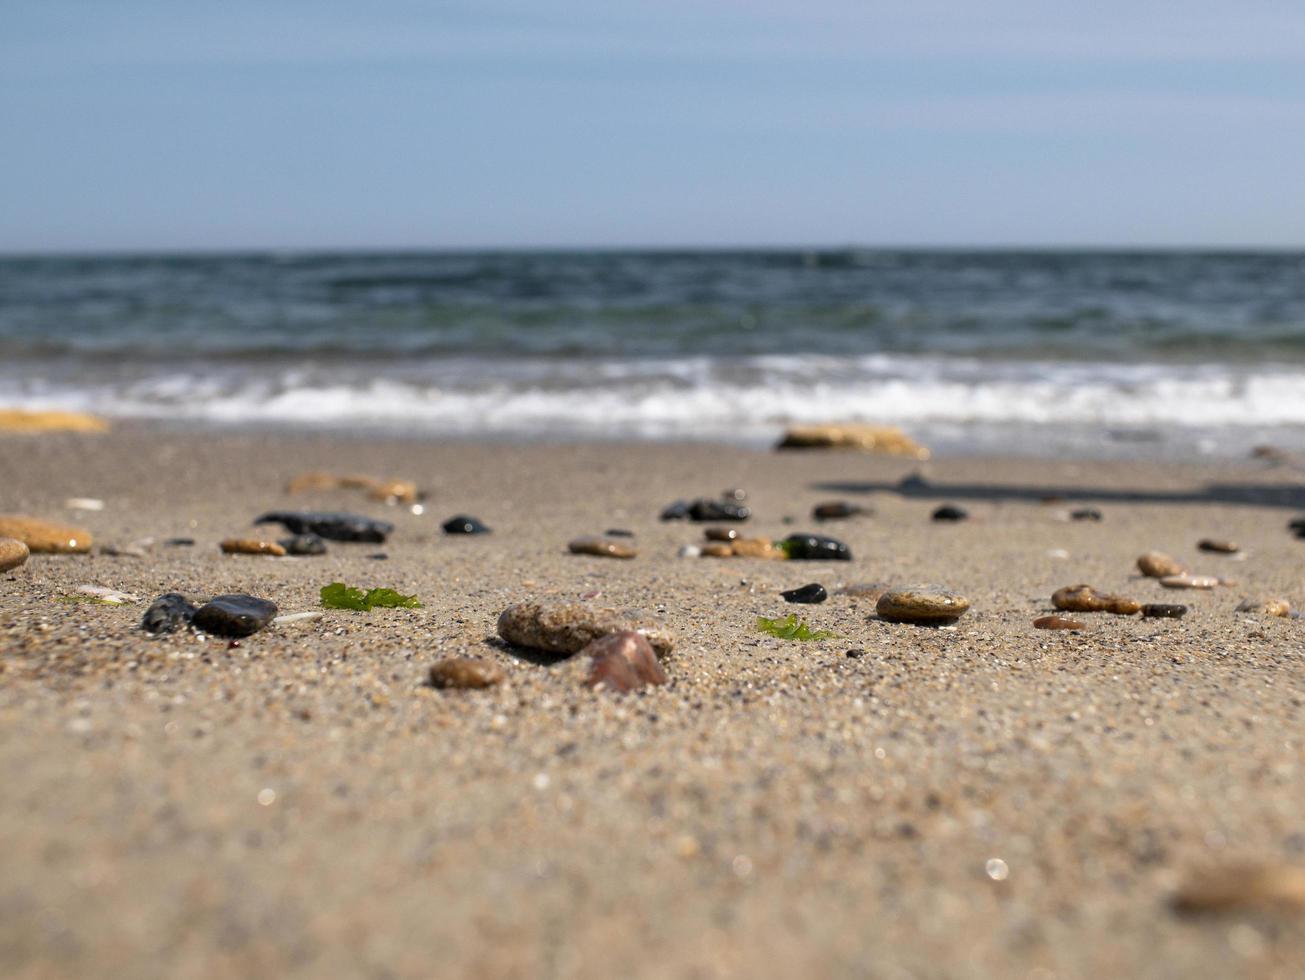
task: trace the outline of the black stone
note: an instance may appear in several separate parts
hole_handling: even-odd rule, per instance
[[[632,531],[627,529],[609,529],[604,532],[606,536],[613,537],[630,538],[634,538],[636,534]]]
[[[1180,618],[1188,612],[1188,606],[1177,604],[1157,604],[1143,604],[1141,611],[1142,617],[1157,618]]]
[[[819,504],[812,511],[813,518],[818,521],[842,519],[849,518],[870,513],[867,509],[855,504],[845,501],[832,501]]]
[[[474,516],[458,515],[444,522],[441,526],[445,534],[483,534],[490,533],[491,529]]]
[[[849,658],[858,658],[864,655],[865,650],[857,648],[846,650],[845,656]]]
[[[786,552],[790,560],[851,560],[852,554],[847,545],[831,537],[809,534],[795,534],[785,538],[779,545]]]
[[[1095,508],[1083,508],[1072,511],[1070,515],[1072,520],[1079,521],[1091,521],[1098,522],[1102,520],[1102,515],[1101,511]]]
[[[1289,528],[1297,538],[1305,538],[1305,517],[1299,517],[1290,521],[1288,525]]]
[[[179,593],[167,593],[156,598],[148,608],[143,616],[141,626],[145,631],[153,634],[168,633],[189,625],[197,609]]]
[[[826,590],[820,583],[811,583],[804,586],[791,590],[781,592],[782,597],[789,603],[808,604],[815,604],[824,602],[829,597]]]
[[[280,544],[286,549],[287,554],[299,556],[316,556],[326,554],[327,548],[324,540],[319,535],[311,533],[304,533],[280,540]]]
[[[933,512],[931,516],[934,521],[947,521],[954,522],[966,520],[969,516],[967,511],[956,505],[947,504],[939,507]]]
[[[746,521],[751,515],[750,509],[742,504],[729,500],[714,500],[706,498],[699,498],[691,502],[677,501],[663,509],[659,518],[664,521],[688,519],[697,522],[724,521]]]
[[[354,514],[331,512],[270,512],[255,519],[255,524],[280,523],[292,534],[312,533],[329,540],[349,542],[382,543],[394,529],[394,524]]]
[[[366,556],[372,560],[383,561],[388,560],[388,554],[384,553],[376,553]]]
[[[660,520],[664,521],[688,519],[689,514],[689,502],[681,500],[673,503],[664,508],[660,515]]]
[[[171,547],[190,547],[195,545],[195,539],[187,537],[176,537],[167,539],[163,542],[164,546]]]
[[[898,482],[897,487],[899,493],[907,494],[925,491],[931,488],[930,482],[920,474],[914,473],[903,478]]]
[[[278,606],[269,600],[241,594],[218,595],[196,611],[191,623],[195,629],[214,635],[230,637],[242,637],[249,636],[267,626],[277,614]]]

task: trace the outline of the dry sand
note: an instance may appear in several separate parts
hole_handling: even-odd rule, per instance
[[[0,508],[86,524],[102,543],[191,535],[194,549],[155,548],[148,557],[38,556],[0,579],[0,973],[7,977],[456,976],[479,977],[878,977],[1299,976],[1305,965],[1305,913],[1287,907],[1182,917],[1169,900],[1189,871],[1247,860],[1285,866],[1305,859],[1305,622],[1234,615],[1242,594],[1279,594],[1305,606],[1304,546],[1284,526],[1305,500],[1301,472],[1248,461],[1188,467],[957,459],[927,464],[936,492],[904,497],[888,489],[919,463],[837,453],[778,454],[712,446],[530,446],[382,441],[342,436],[199,435],[134,428],[108,435],[0,438]],[[680,636],[667,687],[623,698],[582,689],[578,663],[550,666],[490,643],[499,610],[525,598],[572,600],[599,591],[598,603],[659,609]],[[152,640],[135,627],[143,609],[58,601],[81,583],[138,593],[252,591],[292,612],[317,608],[320,586],[338,580],[420,594],[421,611],[328,612],[321,620],[268,629],[236,646],[183,634]],[[745,486],[761,535],[813,529],[811,505],[842,496],[877,508],[876,516],[824,526],[853,547],[851,564],[676,558],[702,528],[656,520],[666,502]],[[291,506],[359,510],[399,525],[386,546],[334,545],[325,558],[283,559],[220,555],[217,541],[246,533],[258,512]],[[934,580],[969,595],[974,608],[951,630],[879,623],[867,601],[838,596],[818,607],[787,607],[777,592],[799,584]],[[1093,616],[1083,634],[1032,630],[1054,588],[1078,582],[1193,607],[1181,622]],[[306,468],[412,478],[432,493],[421,516],[343,491],[286,497],[284,482]],[[1134,557],[1153,547],[1243,586],[1177,594],[1133,575]],[[454,652],[493,658],[509,680],[488,692],[440,692],[423,685],[430,663]],[[568,539],[612,527],[635,530],[642,554],[629,562],[566,554]],[[795,611],[839,638],[802,645],[758,635],[755,617]],[[1102,523],[1069,523],[1044,494],[1075,490],[1105,513]],[[495,528],[484,538],[444,537],[438,522],[468,512]],[[933,525],[927,515],[946,499],[969,507],[972,521]],[[1245,560],[1195,551],[1206,536],[1239,539]],[[104,511],[78,514],[64,508],[66,497],[102,497]]]

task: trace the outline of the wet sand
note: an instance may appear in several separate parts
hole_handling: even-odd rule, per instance
[[[39,556],[0,578],[0,968],[4,976],[908,977],[1298,976],[1305,961],[1305,912],[1274,908],[1182,917],[1169,900],[1190,870],[1248,860],[1278,865],[1305,861],[1305,622],[1235,615],[1242,595],[1281,595],[1305,607],[1305,546],[1284,528],[1305,502],[1301,471],[1248,460],[1185,466],[951,459],[923,466],[932,486],[906,496],[889,489],[922,464],[846,453],[767,453],[715,446],[516,445],[382,441],[337,435],[184,434],[131,426],[107,436],[0,437],[0,509],[84,524],[102,545],[188,535],[194,548],[154,547],[147,557]],[[679,636],[668,686],[624,697],[584,690],[578,662],[546,663],[492,641],[498,612],[523,599],[570,601],[597,592],[594,603],[659,611]],[[229,643],[179,634],[152,640],[135,627],[147,601],[165,590],[200,596],[239,590],[274,599],[284,613],[318,609],[318,589],[334,580],[419,594],[422,610],[338,611]],[[676,558],[702,527],[656,519],[667,502],[744,486],[758,535],[822,530],[852,546],[851,564]],[[282,559],[220,555],[217,541],[247,533],[259,512],[286,507],[349,509],[396,522],[386,545],[336,545],[322,558]],[[786,606],[781,589],[879,580],[940,582],[974,602],[953,630],[880,623],[868,601],[836,595],[819,607]],[[1180,621],[1089,615],[1084,633],[1034,631],[1054,589],[1079,582],[1193,609]],[[305,469],[411,478],[431,493],[421,516],[344,491],[286,496],[285,481]],[[1152,548],[1242,584],[1209,592],[1172,592],[1134,574],[1134,558]],[[431,662],[447,654],[483,655],[504,667],[508,682],[487,691],[437,691],[424,684]],[[641,555],[630,562],[566,554],[569,539],[615,527],[634,530]],[[758,635],[755,618],[796,612],[838,638],[805,644]],[[121,607],[59,601],[82,583],[122,588],[145,601]],[[815,526],[811,506],[839,496],[875,508],[875,516]],[[459,512],[477,515],[495,530],[487,537],[445,537],[438,523]],[[1236,538],[1245,558],[1197,553],[1201,537]],[[934,525],[928,513],[948,500],[970,509],[970,522]],[[1063,519],[1078,504],[1099,506],[1101,523]],[[103,512],[67,510],[68,497],[103,498]]]

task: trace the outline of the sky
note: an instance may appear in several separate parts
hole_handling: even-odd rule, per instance
[[[1295,0],[1074,0],[802,0],[424,0],[226,0],[0,0],[0,251],[696,245],[1305,246],[1305,4]]]

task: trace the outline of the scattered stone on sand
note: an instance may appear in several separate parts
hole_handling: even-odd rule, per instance
[[[1305,868],[1276,862],[1271,864],[1233,864],[1222,867],[1205,869],[1191,874],[1173,895],[1171,903],[1175,911],[1186,914],[1216,914],[1248,910],[1298,912],[1305,908]]]
[[[1049,630],[1082,630],[1086,628],[1084,623],[1070,618],[1053,615],[1047,615],[1033,620],[1033,626],[1038,629]]]
[[[277,616],[273,618],[271,625],[276,626],[282,626],[302,622],[314,621],[322,618],[324,614],[320,611],[302,611],[297,613],[283,614]]]
[[[1290,521],[1288,526],[1297,538],[1305,538],[1305,517],[1299,517]]]
[[[491,529],[476,517],[467,515],[457,515],[444,522],[441,526],[445,534],[461,534],[470,535],[491,533]]]
[[[854,659],[862,657],[865,653],[864,649],[856,648],[845,650],[845,657]]]
[[[1184,574],[1186,570],[1183,565],[1168,555],[1155,551],[1149,551],[1139,556],[1135,564],[1140,572],[1145,576],[1157,579]]]
[[[750,509],[736,500],[728,499],[715,500],[707,498],[699,498],[692,501],[676,501],[661,511],[660,519],[664,521],[688,519],[697,522],[720,521],[747,521],[751,515]]]
[[[789,557],[784,550],[776,545],[773,541],[763,538],[739,538],[730,543],[733,557],[757,558],[768,560],[785,560]]]
[[[365,491],[371,499],[384,502],[410,504],[417,500],[419,495],[415,483],[405,480],[383,479],[357,475],[339,475],[322,472],[306,472],[296,476],[286,485],[286,492],[292,494],[311,491],[328,491],[338,489],[357,489]]]
[[[93,540],[91,533],[86,529],[71,525],[47,521],[24,515],[0,515],[0,537],[12,538],[23,542],[31,553],[86,553],[90,551]]]
[[[432,686],[441,689],[482,689],[497,685],[506,679],[506,672],[498,665],[484,659],[460,656],[450,656],[440,660],[431,666],[429,675]]]
[[[1206,538],[1200,540],[1197,545],[1198,549],[1204,552],[1223,554],[1234,554],[1240,551],[1239,545],[1232,541],[1224,539],[1214,539]]]
[[[806,604],[813,604],[825,602],[829,596],[826,590],[820,583],[811,583],[794,589],[781,592],[781,596],[789,603]]]
[[[731,557],[735,554],[731,543],[721,542],[717,541],[715,542],[710,542],[698,549],[702,557],[723,558]]]
[[[1203,590],[1212,589],[1223,583],[1218,577],[1186,574],[1178,574],[1164,577],[1158,580],[1163,587],[1174,589],[1199,589]]]
[[[821,521],[845,519],[860,516],[867,516],[873,512],[869,509],[847,501],[829,501],[817,505],[813,508],[812,515],[813,519]]]
[[[232,538],[223,540],[219,547],[223,553],[230,554],[264,555],[281,557],[287,555],[287,549],[278,543],[259,539],[250,539]]]
[[[80,497],[69,498],[65,502],[65,508],[82,511],[96,512],[103,511],[105,507],[104,501],[98,498]]]
[[[140,601],[138,596],[105,586],[91,585],[81,585],[76,587],[75,594],[89,596],[101,602],[116,605],[121,604],[136,603]]]
[[[1075,521],[1081,521],[1100,522],[1103,518],[1102,512],[1098,509],[1089,507],[1076,509],[1070,512],[1070,518]]]
[[[966,520],[969,516],[968,512],[964,509],[956,505],[949,504],[945,504],[934,510],[931,515],[931,520],[942,522],[957,522]]]
[[[688,544],[681,546],[677,552],[677,557],[682,558],[696,558],[702,556],[702,548],[696,545]]]
[[[124,557],[145,558],[154,544],[154,538],[147,537],[121,545],[114,544],[102,545],[98,549],[100,554],[115,557]]]
[[[340,512],[299,512],[277,511],[264,514],[255,520],[254,524],[281,523],[291,534],[312,533],[329,540],[348,542],[383,543],[394,528],[393,524],[359,515]]]
[[[295,556],[319,556],[327,553],[327,547],[323,538],[313,533],[303,533],[279,540],[279,544],[284,548],[287,554]]]
[[[1181,604],[1149,603],[1143,605],[1141,611],[1143,618],[1171,618],[1176,619],[1181,618],[1190,610],[1187,606]]]
[[[652,647],[646,638],[638,632],[622,631],[604,636],[586,645],[579,653],[591,656],[586,686],[595,689],[603,689],[618,693],[625,693],[651,685],[665,684],[668,679]]]
[[[174,537],[166,539],[163,543],[165,547],[191,547],[195,545],[195,539],[188,537]]]
[[[740,537],[740,532],[734,528],[712,527],[704,530],[704,535],[706,539],[713,541],[734,541]]]
[[[23,565],[28,559],[30,552],[29,548],[23,541],[8,537],[0,537],[0,572],[8,571]]]
[[[949,623],[955,621],[970,608],[970,600],[955,592],[934,586],[922,586],[896,587],[884,593],[877,601],[876,612],[881,618],[894,622],[925,624]]]
[[[851,550],[846,544],[834,538],[815,534],[793,534],[784,539],[779,546],[791,560],[852,560]]]
[[[30,411],[18,409],[0,409],[0,431],[30,433],[64,431],[90,433],[98,433],[108,431],[110,423],[100,418],[82,413],[58,411]]]
[[[875,602],[892,587],[889,583],[879,582],[872,583],[855,583],[844,585],[836,590],[838,594],[856,598],[862,598]]]
[[[1118,595],[1099,593],[1091,585],[1079,584],[1058,589],[1052,596],[1052,603],[1058,610],[1076,612],[1107,612],[1119,615],[1133,615],[1140,611],[1141,603],[1134,599]]]
[[[145,631],[154,634],[168,633],[189,626],[197,609],[183,595],[174,592],[161,595],[153,601],[144,614],[141,625]]]
[[[640,633],[647,639],[658,655],[664,657],[671,652],[674,642],[664,623],[639,611],[596,608],[579,604],[545,605],[534,601],[510,606],[501,613],[497,625],[499,636],[508,643],[565,655],[574,654],[593,641],[609,634],[627,631]]]
[[[632,538],[636,537],[635,532],[629,529],[617,528],[609,528],[604,532],[604,536],[611,537]]]
[[[574,554],[590,555],[623,559],[633,559],[639,554],[635,547],[620,540],[611,540],[606,538],[594,536],[587,536],[570,541],[567,549]]]
[[[192,619],[192,625],[195,629],[214,635],[237,638],[252,635],[267,626],[277,614],[278,608],[272,601],[244,594],[226,594],[217,596],[197,610]]]
[[[915,442],[897,427],[856,423],[838,424],[797,425],[789,427],[775,448],[780,449],[852,449],[881,454],[905,456],[926,461],[930,456],[929,450]]]
[[[1291,606],[1288,600],[1278,597],[1270,598],[1246,598],[1236,606],[1235,611],[1241,613],[1251,613],[1275,617],[1287,618],[1291,616]]]
[[[679,500],[667,506],[661,511],[659,519],[663,521],[678,520],[686,520],[689,516],[689,509],[690,505],[688,501]]]

